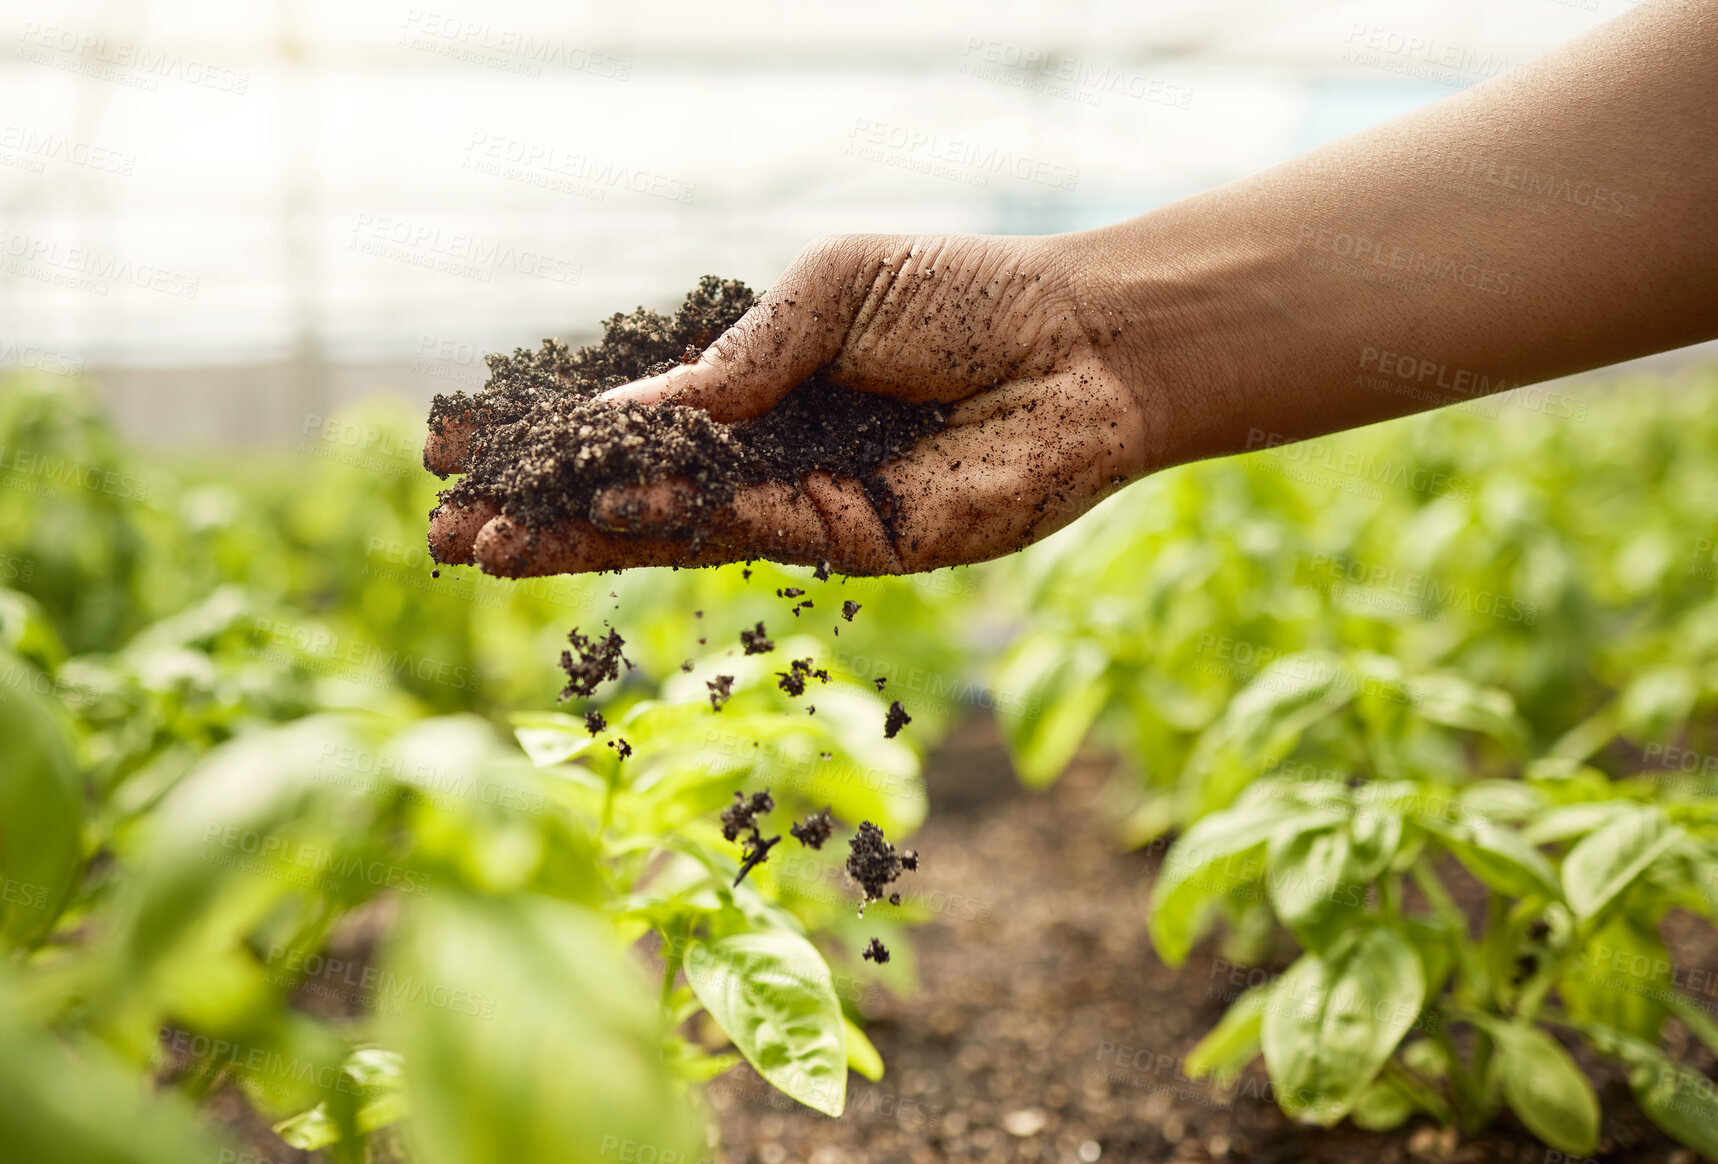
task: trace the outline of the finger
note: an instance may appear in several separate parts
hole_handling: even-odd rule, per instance
[[[676,481],[607,491],[597,497],[591,510],[597,524],[648,536],[686,536],[692,530],[712,544],[753,556],[790,564],[828,563],[839,572],[858,575],[899,572],[900,565],[886,530],[867,490],[859,481],[818,472],[797,483],[774,482],[738,488],[731,503],[718,510],[701,511],[694,507],[695,492],[691,483]]]
[[[482,528],[498,514],[498,508],[489,499],[481,499],[467,506],[458,506],[444,503],[432,512],[428,532],[428,544],[432,558],[439,563],[451,565],[463,565],[472,563],[475,540]]]
[[[464,471],[469,464],[470,438],[476,426],[468,410],[457,418],[432,419],[423,452],[423,463],[428,470],[444,478],[451,473]]]
[[[501,515],[486,523],[476,538],[475,559],[485,572],[500,577],[519,578],[568,573],[581,573],[649,566],[674,566],[688,568],[725,564],[748,556],[739,550],[691,540],[617,536],[601,531],[587,522],[568,523],[555,529],[533,530]]]
[[[642,403],[672,402],[702,409],[720,421],[731,422],[761,415],[839,352],[870,281],[879,240],[857,236],[814,243],[803,250],[780,278],[739,321],[719,338],[695,362],[603,393],[605,398]]]

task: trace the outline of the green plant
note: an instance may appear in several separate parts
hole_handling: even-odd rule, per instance
[[[1678,981],[1657,927],[1674,908],[1718,919],[1718,789],[1665,795],[1648,780],[1618,780],[1565,759],[1530,764],[1519,781],[1447,779],[1386,769],[1300,779],[1269,774],[1246,787],[1232,804],[1198,819],[1168,850],[1152,896],[1151,937],[1161,957],[1180,965],[1213,917],[1254,904],[1267,907],[1305,952],[1279,976],[1242,994],[1188,1058],[1189,1072],[1230,1077],[1261,1053],[1280,1107],[1300,1120],[1327,1126],[1347,1117],[1368,1128],[1391,1128],[1417,1112],[1472,1131],[1506,1106],[1539,1138],[1562,1152],[1588,1156],[1599,1141],[1599,1106],[1591,1085],[1564,1045],[1568,1037],[1623,1065],[1640,1108],[1669,1134],[1707,1156],[1718,1155],[1718,1099],[1709,1080],[1660,1050],[1661,1028],[1672,1015],[1708,1046],[1718,1049],[1718,1026]],[[1450,878],[1455,877],[1484,902],[1484,924],[1472,926]]]

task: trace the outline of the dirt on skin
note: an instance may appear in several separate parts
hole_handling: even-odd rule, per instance
[[[888,514],[887,487],[874,470],[946,424],[942,408],[846,389],[814,375],[794,388],[765,416],[733,424],[717,423],[701,410],[673,404],[642,405],[597,400],[598,392],[691,362],[754,304],[755,294],[742,283],[706,275],[671,317],[644,308],[606,320],[602,342],[575,350],[549,339],[538,350],[486,356],[491,376],[480,392],[436,396],[429,418],[435,432],[449,421],[471,420],[470,463],[461,479],[439,495],[442,504],[467,505],[486,498],[530,533],[591,516],[592,499],[605,489],[679,479],[691,482],[689,549],[698,545],[697,526],[729,503],[738,485],[798,481],[814,470],[859,479]]]
[[[1014,781],[994,724],[976,718],[961,725],[926,764],[931,815],[914,841],[937,854],[936,897],[909,892],[932,916],[893,951],[895,961],[916,960],[918,991],[900,995],[871,984],[860,961],[838,947],[836,973],[851,976],[866,1032],[883,1057],[887,1071],[877,1083],[850,1074],[845,1115],[832,1120],[780,1094],[743,1064],[706,1086],[719,1134],[714,1164],[844,1164],[1257,1162],[1261,1164],[1553,1164],[1558,1158],[1505,1113],[1493,1126],[1463,1139],[1420,1117],[1393,1131],[1372,1134],[1345,1122],[1330,1130],[1299,1126],[1280,1112],[1256,1063],[1229,1090],[1186,1079],[1183,1058],[1243,989],[1287,967],[1293,952],[1253,967],[1231,964],[1212,940],[1203,941],[1182,968],[1167,968],[1150,950],[1147,901],[1161,852],[1120,852],[1105,804],[1109,761],[1081,761],[1049,791],[1027,794]],[[1599,1091],[1605,1121],[1596,1161],[1632,1164],[1697,1164],[1695,1156],[1664,1136],[1639,1113],[1617,1068],[1577,1053]],[[1680,967],[1718,964],[1718,948],[1705,925],[1672,916],[1665,932]],[[1673,1022],[1666,1046],[1682,1061],[1711,1075],[1714,1059]]]

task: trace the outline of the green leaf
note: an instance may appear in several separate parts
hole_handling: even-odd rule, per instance
[[[1389,1131],[1399,1126],[1417,1111],[1415,1103],[1407,1094],[1387,1078],[1379,1077],[1367,1086],[1351,1112],[1352,1122],[1357,1126],[1370,1131]]]
[[[549,712],[516,713],[511,718],[515,736],[521,747],[534,764],[545,767],[562,763],[583,753],[598,739],[586,729],[583,721],[561,713]]]
[[[1675,993],[1669,981],[1670,959],[1661,939],[1619,916],[1589,940],[1581,959],[1571,962],[1558,981],[1558,991],[1571,1017],[1580,1022],[1596,1022],[1652,1042],[1657,1042],[1665,1008],[1660,999]]]
[[[880,1054],[860,1027],[844,1015],[843,1019],[846,1042],[846,1058],[848,1067],[872,1082],[880,1080],[884,1074],[884,1063]]]
[[[1404,831],[1404,822],[1401,813],[1366,804],[1345,824],[1350,840],[1350,875],[1356,882],[1369,883],[1386,871],[1397,856]]]
[[[8,652],[0,649],[0,669],[25,678],[0,690],[0,947],[35,944],[48,933],[72,893],[82,869],[83,792],[65,719],[56,703],[32,689],[32,682],[43,674]]]
[[[1187,1054],[1183,1068],[1190,1079],[1198,1079],[1207,1074],[1214,1075],[1218,1087],[1226,1088],[1246,1065],[1260,1054],[1262,1023],[1274,982],[1246,989],[1228,1008],[1218,1023]]]
[[[1183,963],[1199,933],[1204,906],[1239,887],[1256,880],[1265,870],[1258,857],[1276,829],[1298,821],[1329,820],[1333,816],[1277,803],[1247,804],[1203,818],[1182,834],[1167,854],[1152,890],[1150,932],[1157,954],[1172,966]]]
[[[1681,829],[1669,825],[1657,808],[1638,808],[1622,814],[1575,845],[1564,859],[1562,870],[1563,891],[1571,909],[1582,920],[1595,916],[1628,889],[1661,856],[1678,845],[1685,835]]]
[[[845,1105],[847,1058],[844,1022],[829,968],[819,951],[801,936],[778,930],[737,934],[711,942],[690,943],[684,964],[687,980],[708,1012],[758,1072],[784,1093],[829,1116],[840,1117]]]
[[[1639,1053],[1631,1061],[1630,1086],[1638,1104],[1651,1120],[1669,1136],[1710,1160],[1718,1160],[1718,1099],[1711,1080],[1705,1076],[1688,1070],[1659,1053],[1649,1054]]]
[[[1062,774],[1109,698],[1110,688],[1104,675],[1109,656],[1098,642],[1045,633],[1027,638],[1011,654],[997,678],[997,690],[1019,696],[1007,701],[1008,711],[998,716],[1019,778],[1030,787],[1047,787]]]
[[[1521,739],[1524,732],[1510,695],[1500,689],[1483,687],[1461,677],[1446,674],[1416,676],[1406,684],[1416,715],[1430,722],[1486,735],[1501,740]]]
[[[627,1145],[653,1147],[659,1159],[676,1151],[693,1160],[703,1142],[665,1054],[667,1033],[657,1005],[623,947],[600,917],[580,906],[524,894],[500,898],[445,891],[412,901],[382,966],[401,988],[403,1005],[380,1019],[384,1042],[401,1054],[412,1117],[404,1123],[413,1159],[421,1164],[592,1164],[614,1160]]]
[[[1317,828],[1297,828],[1291,823],[1276,830],[1268,844],[1266,885],[1270,900],[1280,920],[1309,950],[1324,950],[1364,906],[1366,886],[1352,872],[1349,833],[1345,823]]]
[[[1298,960],[1277,982],[1262,1026],[1262,1047],[1278,1101],[1285,1112],[1303,1121],[1331,1127],[1352,1109],[1416,1019],[1425,998],[1421,959],[1404,939],[1388,929],[1373,927],[1325,955],[1310,953]]]
[[[1555,872],[1547,859],[1516,831],[1481,820],[1453,824],[1433,818],[1422,818],[1421,823],[1479,880],[1489,888],[1510,897],[1546,896],[1554,898],[1559,895]]]
[[[1497,1056],[1495,1063],[1506,1102],[1532,1133],[1554,1148],[1576,1156],[1589,1156],[1597,1146],[1600,1117],[1598,1101],[1589,1082],[1565,1049],[1542,1030],[1534,1027],[1490,1021],[1480,1023],[1495,1043]]]
[[[1308,728],[1338,711],[1350,701],[1354,689],[1349,671],[1336,656],[1323,652],[1306,652],[1280,658],[1258,674],[1230,703],[1220,720],[1200,736],[1181,778],[1187,810],[1195,816],[1227,808],[1247,785],[1269,768],[1287,758]]]
[[[154,1094],[104,1046],[95,1040],[79,1038],[70,1048],[58,1037],[14,1023],[9,1016],[0,1017],[0,1160],[62,1164],[184,1164],[188,1161],[214,1161],[229,1155],[181,1095],[174,1093]],[[17,983],[7,979],[0,994],[16,994]]]
[[[400,1058],[397,1053],[374,1048],[356,1050],[341,1069],[343,1080],[337,1091],[340,1096],[358,1098],[350,1114],[356,1131],[362,1136],[398,1121],[408,1114]],[[341,1121],[331,1109],[329,1101],[324,1100],[313,1108],[275,1124],[273,1130],[289,1145],[307,1151],[320,1149],[343,1140]]]

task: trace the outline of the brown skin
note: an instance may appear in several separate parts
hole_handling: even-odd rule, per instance
[[[674,482],[599,498],[591,522],[533,537],[490,512],[437,513],[430,538],[442,557],[510,576],[761,557],[862,573],[909,572],[1000,556],[1064,526],[1122,483],[1170,465],[1323,434],[1718,336],[1718,35],[1718,2],[1656,0],[1529,66],[1275,168],[1108,228],[1055,237],[841,236],[811,244],[753,310],[694,364],[613,391],[619,398],[696,404],[723,421],[758,415],[819,367],[850,388],[952,404],[952,426],[881,470],[898,503],[891,525],[859,483],[814,476],[798,484],[747,488],[696,558],[663,533],[682,522]],[[456,427],[425,448],[431,468],[458,471],[464,434]]]

